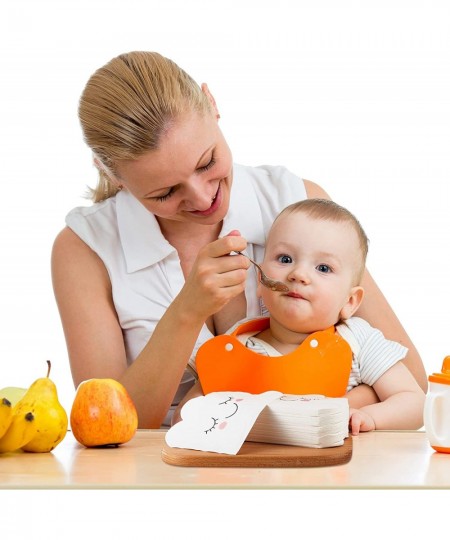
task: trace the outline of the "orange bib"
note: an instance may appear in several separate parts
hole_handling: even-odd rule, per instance
[[[219,391],[241,391],[256,394],[271,390],[276,390],[286,394],[322,394],[329,397],[341,397],[346,393],[352,362],[352,351],[350,345],[336,333],[334,326],[312,334],[293,352],[283,356],[275,357],[261,355],[245,347],[235,336],[248,332],[260,332],[269,327],[269,318],[263,318],[248,321],[239,326],[232,334],[218,336],[206,342],[199,348],[196,359],[197,372],[204,394]]]

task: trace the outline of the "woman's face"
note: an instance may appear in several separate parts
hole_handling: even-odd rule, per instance
[[[178,118],[161,137],[159,148],[144,154],[135,160],[119,162],[116,168],[118,177],[125,188],[156,216],[161,226],[166,226],[173,222],[195,223],[208,225],[220,223],[228,211],[232,178],[232,158],[230,150],[219,127],[216,116],[211,112],[202,113],[188,112]]]

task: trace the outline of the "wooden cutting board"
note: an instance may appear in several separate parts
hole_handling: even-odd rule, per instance
[[[240,467],[263,468],[312,467],[320,467],[345,464],[350,461],[352,454],[352,437],[350,436],[345,439],[343,446],[321,449],[250,442],[245,442],[237,455],[232,455],[170,447],[165,443],[161,455],[164,462],[171,465],[190,467]]]

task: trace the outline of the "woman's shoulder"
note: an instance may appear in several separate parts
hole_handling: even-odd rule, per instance
[[[76,207],[69,211],[65,218],[66,229],[63,229],[55,241],[55,250],[60,245],[68,245],[73,253],[78,249],[82,251],[86,250],[86,246],[97,254],[103,260],[112,249],[119,244],[119,233],[116,206],[116,198],[112,197],[101,202],[92,204],[88,206],[82,206]]]
[[[116,215],[116,197],[112,197],[103,201],[84,206],[77,206],[68,212],[65,219],[67,224],[83,221],[92,221],[101,220],[110,217],[110,218]]]
[[[264,164],[256,166],[251,166],[234,163],[234,169],[235,175],[244,175],[256,181],[277,181],[282,180],[289,181],[293,181],[297,183],[302,181],[301,177],[293,173],[283,165],[274,165]]]
[[[79,285],[83,275],[92,277],[100,271],[102,277],[106,276],[101,261],[95,252],[72,230],[68,227],[64,227],[57,235],[52,245],[51,258],[52,278],[54,283],[68,281],[69,275],[77,277]]]
[[[82,206],[76,207],[69,211],[65,218],[65,223],[72,231],[89,244],[100,235],[103,238],[110,238],[118,235],[117,215],[116,206],[116,197],[112,197],[101,202],[86,206]]]
[[[274,206],[274,210],[277,212],[289,204],[307,197],[305,185],[301,177],[293,173],[283,166],[277,165],[243,166],[245,165],[234,164],[234,181],[237,185],[237,191],[240,193],[246,190],[245,186],[252,185],[252,190],[259,201],[260,205],[265,207],[268,203],[269,207]]]

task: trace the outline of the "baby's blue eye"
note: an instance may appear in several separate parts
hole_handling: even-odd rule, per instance
[[[288,255],[280,255],[277,260],[283,264],[288,264],[292,263],[292,258]]]
[[[332,271],[331,267],[325,264],[318,264],[320,265],[316,266],[316,270],[323,273],[331,273]]]

